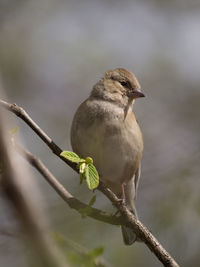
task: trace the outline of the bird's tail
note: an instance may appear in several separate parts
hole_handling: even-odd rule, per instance
[[[134,231],[130,228],[126,226],[121,226],[122,233],[123,239],[125,245],[131,245],[137,240],[137,236]],[[137,215],[136,208],[133,212],[132,210],[133,213],[136,217],[137,219]]]

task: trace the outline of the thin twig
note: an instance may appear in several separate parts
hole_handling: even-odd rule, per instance
[[[52,151],[53,153],[59,157],[68,164],[71,168],[77,172],[78,172],[77,167],[78,166],[74,163],[61,156],[60,155],[60,154],[62,151],[60,147],[56,145],[50,137],[37,125],[27,113],[24,109],[15,104],[11,104],[5,101],[1,100],[0,99],[0,104],[1,106],[15,114],[15,115],[19,117],[36,133]]]
[[[122,204],[113,192],[109,189],[101,182],[100,183],[98,189],[108,197],[111,201],[118,209],[124,217],[127,223],[127,225],[131,227],[136,233],[140,239],[144,241],[149,248],[163,264],[164,266],[175,267],[179,266],[169,253],[168,253],[151,233],[139,220],[135,218],[125,205]],[[55,154],[68,164],[71,168],[78,172],[76,165],[71,162],[60,156],[61,150],[48,136],[30,117],[23,109],[15,104],[11,104],[4,101],[0,99],[0,105],[14,113],[28,124],[37,134],[50,148],[53,152]]]

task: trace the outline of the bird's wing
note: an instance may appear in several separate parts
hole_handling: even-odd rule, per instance
[[[137,191],[139,183],[141,172],[141,163],[136,171],[135,176],[135,182],[134,180],[135,184],[134,182],[135,186],[135,198],[136,200],[137,192]]]

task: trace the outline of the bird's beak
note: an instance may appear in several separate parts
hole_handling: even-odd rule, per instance
[[[145,97],[145,95],[138,89],[134,89],[136,90],[129,91],[128,94],[129,97],[136,98]]]

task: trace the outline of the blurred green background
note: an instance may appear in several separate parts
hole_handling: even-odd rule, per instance
[[[137,206],[139,217],[165,247],[175,258],[181,266],[199,266],[200,258],[199,250],[200,240],[200,185],[199,181],[200,163],[200,73],[200,1],[174,0],[169,1],[159,0],[140,1],[88,0],[83,1],[41,0],[0,0],[0,69],[2,81],[8,101],[21,105],[58,145],[65,149],[71,149],[69,136],[72,117],[79,104],[87,97],[96,81],[101,78],[106,70],[118,67],[126,68],[135,73],[147,97],[136,102],[135,111],[143,132],[145,145],[142,166],[142,174],[138,195]],[[52,225],[52,230],[64,237],[72,240],[91,250],[102,245],[105,249],[103,257],[114,266],[162,266],[145,245],[138,243],[130,247],[123,246],[120,228],[86,218],[82,219],[76,212],[71,210],[39,175],[36,171],[32,170],[43,192],[42,200]],[[21,121],[17,120],[17,125],[27,147],[40,158],[71,193],[88,204],[93,194],[87,190],[85,185],[80,186],[78,176],[69,168],[54,156],[35,134]],[[7,235],[6,231],[17,232],[16,221],[9,212],[6,204],[1,197],[0,210],[0,266],[24,267],[29,266],[26,260],[27,249],[18,239],[18,235]],[[111,210],[110,203],[97,191],[96,207]]]

